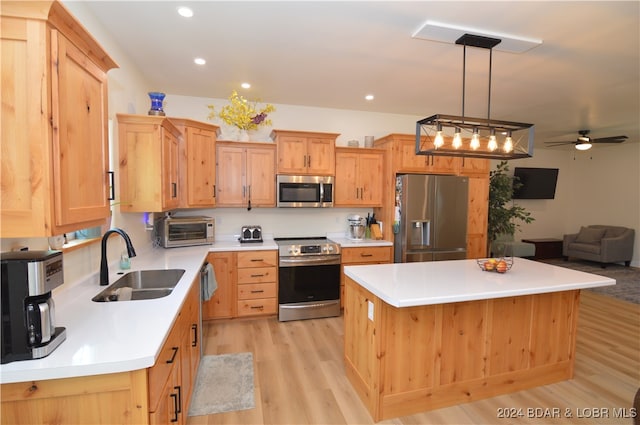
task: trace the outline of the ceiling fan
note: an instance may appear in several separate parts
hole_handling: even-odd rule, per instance
[[[590,130],[579,130],[579,137],[574,141],[545,142],[548,146],[552,147],[571,144],[574,144],[576,149],[581,150],[587,150],[591,148],[593,143],[621,143],[625,141],[628,137],[624,135],[600,138],[593,138],[589,137]]]

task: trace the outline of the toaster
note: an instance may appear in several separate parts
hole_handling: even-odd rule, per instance
[[[241,243],[254,242],[263,242],[261,226],[257,225],[246,225],[241,227],[241,232],[239,240]]]

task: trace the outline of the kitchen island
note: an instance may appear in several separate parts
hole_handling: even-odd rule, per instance
[[[614,285],[616,280],[519,258],[515,258],[513,266],[506,274],[481,271],[475,260],[466,260],[345,267],[346,280],[344,310],[346,374],[373,417],[377,421],[517,391],[571,378],[573,373],[580,289]]]

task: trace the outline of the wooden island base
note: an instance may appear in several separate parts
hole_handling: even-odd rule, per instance
[[[345,362],[346,374],[375,421],[402,416],[490,397],[572,378],[573,374],[578,310],[580,291],[576,290],[473,301],[400,308],[392,307],[346,276],[344,317],[345,333]]]

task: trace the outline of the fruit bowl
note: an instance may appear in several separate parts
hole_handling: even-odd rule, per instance
[[[506,273],[506,271],[510,270],[513,265],[513,258],[486,258],[484,259],[476,259],[477,263],[481,270],[486,271],[502,273]]]

